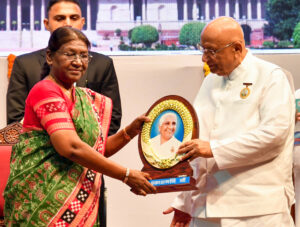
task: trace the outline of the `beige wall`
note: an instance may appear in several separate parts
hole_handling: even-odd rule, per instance
[[[8,84],[7,75],[7,62],[6,58],[2,57],[0,57],[0,128],[3,128],[6,124],[6,93]]]
[[[174,94],[182,96],[191,102],[193,101],[200,86],[203,78],[200,56],[154,56],[132,57],[114,57],[114,61],[119,81],[123,112],[123,116],[121,128],[125,127],[129,122],[139,115],[146,112],[151,105],[158,99],[164,96]],[[108,227],[153,227],[168,226],[170,221],[171,216],[163,216],[162,211],[168,207],[176,193],[167,193],[142,197],[138,197],[130,192],[128,188],[123,183],[107,178],[106,179],[108,190]],[[112,158],[112,159],[128,167],[136,169],[142,169],[142,164],[138,152],[137,137],[128,146]]]
[[[284,68],[290,72],[293,76],[294,80],[295,89],[299,89],[300,87],[300,54],[259,54],[255,55],[267,61],[273,62],[273,63],[278,65]]]
[[[150,106],[158,99],[166,95],[174,94],[183,96],[192,103],[200,86],[203,78],[201,55],[169,55],[167,56],[114,56],[113,58],[118,77],[122,102],[123,116],[121,128],[125,127],[129,123],[137,116],[147,111]],[[108,189],[108,227],[151,227],[155,226],[160,227],[169,226],[171,215],[167,216],[163,216],[162,211],[167,208],[177,193],[166,193],[154,195],[149,195],[145,197],[138,197],[130,192],[129,188],[121,182],[106,177],[106,185]],[[258,55],[262,58],[278,64],[288,70],[293,74],[295,81],[295,87],[300,89],[300,79],[298,79],[297,74],[300,70],[300,54],[281,54],[269,55]],[[112,159],[127,167],[137,169],[142,169],[142,163],[138,155],[137,137],[126,146],[126,147],[113,157]],[[7,63],[5,58],[0,58],[0,128],[5,127],[5,97],[7,86]]]

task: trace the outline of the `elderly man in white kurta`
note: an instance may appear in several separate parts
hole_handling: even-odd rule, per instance
[[[168,112],[163,115],[160,119],[159,124],[159,130],[160,134],[150,140],[150,143],[157,156],[162,159],[167,159],[174,158],[175,155],[177,150],[181,143],[179,140],[174,137],[174,134],[176,130],[177,122],[177,117],[174,113],[170,112]]]
[[[208,64],[212,73],[206,77],[195,100],[194,105],[199,119],[200,131],[200,138],[181,144],[178,153],[186,153],[182,159],[191,158],[195,176],[199,190],[184,192],[178,195],[169,209],[163,212],[167,214],[175,211],[171,226],[220,226],[225,227],[232,226],[237,227],[248,226],[277,227],[295,226],[289,211],[294,198],[294,193],[292,179],[292,161],[293,137],[295,114],[294,96],[287,79],[280,67],[255,57],[246,49],[242,30],[240,26],[234,19],[227,17],[222,17],[214,20],[205,27],[201,35],[201,47],[203,54],[202,60]]]

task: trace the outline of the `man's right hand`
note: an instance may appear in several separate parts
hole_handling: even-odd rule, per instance
[[[174,212],[174,214],[170,227],[188,227],[191,220],[191,216],[187,213],[181,211],[172,207],[170,207],[162,213],[165,214],[169,214],[173,212]]]

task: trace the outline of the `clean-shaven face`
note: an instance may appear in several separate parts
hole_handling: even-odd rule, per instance
[[[168,140],[171,139],[175,132],[176,128],[177,121],[175,116],[173,115],[167,115],[164,120],[160,126],[159,127],[159,131],[161,135],[161,136],[164,140]]]
[[[81,10],[79,6],[77,4],[70,2],[65,1],[61,1],[53,5],[50,9],[48,13],[48,18],[44,19],[44,24],[47,30],[51,33],[59,27],[68,26],[81,30],[83,28],[85,21],[81,14]]]

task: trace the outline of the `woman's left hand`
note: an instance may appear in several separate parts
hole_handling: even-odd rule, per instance
[[[121,130],[117,133],[108,137],[106,145],[105,157],[109,157],[113,155],[117,152],[139,133],[141,132],[142,126],[144,122],[148,122],[152,120],[145,116],[145,114],[138,117],[127,126]]]
[[[149,122],[151,121],[150,118],[149,118],[144,114],[138,117],[127,126],[126,125],[126,129],[125,129],[128,135],[129,135],[131,139],[135,137],[135,136],[141,132],[142,126],[144,122]]]

